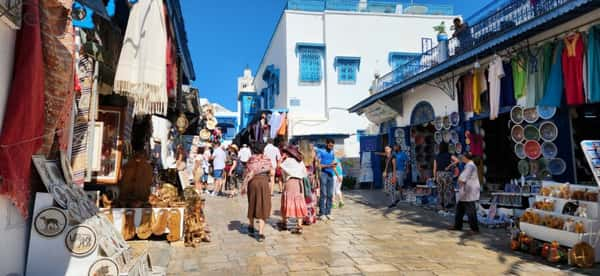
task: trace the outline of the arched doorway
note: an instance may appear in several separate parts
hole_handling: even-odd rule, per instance
[[[411,135],[411,139],[412,178],[413,182],[420,184],[425,183],[428,179],[432,177],[433,161],[435,158],[435,144],[434,137],[435,129],[431,123],[435,118],[434,110],[431,104],[426,101],[420,101],[414,108],[411,114],[411,127],[410,131]]]

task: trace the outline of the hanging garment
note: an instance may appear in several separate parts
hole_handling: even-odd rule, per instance
[[[481,98],[481,94],[486,90],[487,90],[487,83],[484,74],[483,70],[479,69],[474,69],[473,80],[473,111],[476,115],[482,112]]]
[[[500,107],[512,106],[516,105],[516,102],[514,94],[514,83],[512,67],[511,62],[503,63],[504,76],[501,80],[500,99]]]
[[[529,50],[527,54],[526,76],[527,80],[526,89],[526,107],[530,108],[531,107],[535,107],[536,103],[536,93],[537,75],[539,67],[539,59],[540,61],[539,55],[540,51],[539,49]]]
[[[151,117],[152,127],[152,138],[150,142],[154,149],[154,141],[160,141],[161,145],[160,151],[160,155],[157,159],[161,161],[163,168],[167,168],[169,165],[167,158],[168,154],[168,150],[167,145],[169,141],[169,134],[172,124],[168,119],[158,116],[154,115]]]
[[[520,54],[512,59],[512,66],[514,85],[514,95],[517,100],[522,97],[526,95],[527,79],[527,60],[524,55]]]
[[[133,98],[135,102],[135,114],[157,114],[166,115],[168,99],[166,87],[167,73],[166,58],[167,38],[165,20],[163,13],[163,0],[140,0],[132,7],[116,72],[114,87],[116,93]]]
[[[494,55],[490,64],[488,72],[488,79],[490,83],[489,94],[490,120],[495,120],[498,116],[500,104],[501,92],[501,81],[505,76],[502,60],[498,55]]]
[[[41,154],[48,155],[54,143],[55,133],[59,136],[59,142],[62,151],[66,151],[66,145],[60,141],[65,141],[64,137],[71,132],[64,128],[71,122],[68,121],[73,107],[74,80],[73,76],[74,72],[74,35],[70,16],[65,18],[65,14],[71,14],[72,0],[61,1],[47,0],[40,0],[40,11],[42,38],[42,47],[44,58],[44,66],[45,74],[44,83],[46,121],[44,133],[44,142],[40,151]]]
[[[463,112],[473,112],[473,76],[472,74],[468,74],[464,76],[464,81],[463,85],[464,89],[463,94],[464,108]]]
[[[585,103],[583,88],[583,69],[584,49],[583,38],[580,33],[577,33],[564,38],[564,42],[565,46],[562,55],[562,59],[564,82],[567,105],[577,105]]]
[[[30,186],[31,166],[31,157],[40,147],[43,141],[40,137],[44,134],[45,114],[44,98],[44,63],[42,49],[40,18],[40,10],[38,0],[31,0],[23,3],[23,16],[28,19],[27,24],[23,24],[16,36],[13,71],[10,90],[7,100],[6,111],[9,115],[4,117],[3,126],[0,137],[0,175],[3,179],[0,189],[0,194],[7,195],[12,202],[24,217],[28,217],[31,190]]]
[[[553,52],[552,62],[550,72],[545,88],[544,97],[540,100],[539,105],[543,106],[547,106],[560,107],[561,103],[564,86],[563,80],[562,65],[562,56],[564,45],[560,40],[556,46]]]
[[[279,128],[277,135],[284,136],[287,134],[287,130],[288,122],[287,113],[283,113],[282,116],[281,122],[282,122],[280,127]]]
[[[600,102],[600,79],[598,76],[600,72],[600,25],[595,25],[590,28],[588,32],[587,64],[588,96],[587,98],[589,103],[595,103]]]
[[[268,123],[270,127],[269,133],[269,137],[273,139],[277,137],[277,135],[279,128],[281,125],[281,121],[282,117],[280,113],[278,112],[273,112],[271,115],[271,116]]]
[[[545,87],[547,83],[550,73],[552,63],[554,44],[550,43],[545,43],[540,49],[540,51],[537,56],[538,58],[538,69],[535,75],[536,85],[535,96],[535,100],[536,106],[544,96],[545,91]]]

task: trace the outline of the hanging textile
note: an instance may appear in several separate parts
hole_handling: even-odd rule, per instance
[[[285,136],[287,133],[288,120],[287,113],[283,113],[282,116],[281,123],[282,121],[280,128],[279,126],[279,130],[277,134],[280,136]]]
[[[501,90],[501,79],[505,77],[504,67],[503,66],[502,60],[498,55],[494,55],[491,62],[489,66],[488,75],[488,79],[490,83],[489,94],[489,98],[490,114],[489,116],[490,120],[495,120],[498,116],[500,106]]]
[[[273,112],[270,117],[268,125],[269,124],[270,126],[269,137],[273,139],[277,137],[277,133],[281,124],[282,115],[278,112]]]
[[[468,74],[464,76],[464,86],[463,84],[464,90],[463,96],[464,106],[464,110],[462,110],[466,113],[469,112],[473,112],[473,76],[472,74]]]
[[[564,45],[560,40],[554,49],[553,54],[550,72],[545,88],[544,97],[540,101],[539,105],[543,106],[547,106],[560,107],[561,104],[563,91],[564,87],[562,69],[562,56]]]
[[[600,102],[600,79],[598,76],[600,72],[600,25],[595,25],[590,28],[588,32],[587,64],[588,96],[588,103],[595,103]]]
[[[526,69],[527,65],[527,60],[523,54],[519,54],[512,59],[512,66],[514,85],[514,95],[517,100],[522,97],[526,95],[527,81],[527,73]]]
[[[3,127],[0,137],[0,173],[4,181],[0,187],[0,194],[7,195],[23,216],[28,217],[30,194],[31,157],[40,147],[43,141],[40,137],[44,134],[45,115],[44,108],[44,70],[42,49],[39,0],[23,1],[23,16],[28,19],[27,24],[23,24],[16,36],[13,72],[10,91],[7,99],[6,114],[4,118]]]
[[[503,65],[504,76],[501,80],[500,99],[500,107],[512,106],[516,105],[516,102],[514,94],[514,83],[512,65],[510,62],[504,62]]]
[[[579,33],[575,33],[575,34],[565,37],[564,42],[565,46],[562,55],[563,74],[564,80],[566,99],[568,105],[577,105],[585,103],[583,88],[583,69],[584,49],[583,36]]]
[[[525,106],[529,108],[535,107],[536,103],[536,93],[537,75],[539,63],[539,55],[540,51],[541,50],[537,49],[527,51],[526,70],[526,76],[527,80],[526,87],[526,101]]]
[[[115,93],[133,98],[135,102],[135,114],[159,114],[166,115],[168,99],[166,88],[167,71],[166,64],[166,56],[167,40],[166,27],[163,12],[163,0],[140,0],[132,7],[118,64],[114,84]]]
[[[80,89],[76,94],[75,109],[76,107],[75,122],[73,136],[71,156],[71,161],[73,177],[73,182],[79,185],[83,185],[85,180],[85,175],[88,165],[88,138],[89,114],[91,99],[91,92],[93,83],[94,67],[94,60],[88,56],[82,56],[78,63],[78,80],[80,85]]]
[[[168,154],[169,135],[172,124],[168,119],[154,115],[151,117],[152,127],[152,138],[150,142],[152,146],[153,152],[161,154],[158,157],[154,156],[153,157],[158,159],[161,162],[162,168],[169,168],[169,163],[167,158]]]
[[[473,80],[473,111],[476,115],[482,112],[481,98],[481,94],[486,90],[487,90],[487,82],[485,78],[483,70],[479,69],[474,69]]]
[[[164,7],[165,21],[167,24],[167,47],[166,51],[167,77],[167,92],[169,98],[175,98],[177,94],[177,78],[176,55],[174,43],[174,38],[172,30],[168,16],[167,7]]]
[[[68,131],[64,131],[66,126],[69,122],[72,108],[74,87],[73,83],[74,65],[73,57],[74,47],[74,35],[71,21],[71,17],[66,17],[65,14],[71,14],[72,0],[59,1],[47,0],[40,0],[42,43],[42,47],[44,59],[45,89],[45,102],[46,122],[44,132],[44,142],[39,152],[48,156],[54,143],[55,133],[59,136],[60,150],[65,151],[67,146],[63,142],[65,141],[64,137],[69,134]]]
[[[535,79],[536,79],[535,102],[537,106],[544,96],[546,83],[547,84],[550,73],[552,62],[553,54],[553,50],[555,46],[553,43],[545,43],[540,49],[538,56],[538,66]]]

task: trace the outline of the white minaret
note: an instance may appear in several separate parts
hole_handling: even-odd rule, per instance
[[[243,72],[243,76],[238,78],[238,96],[240,92],[256,92],[254,84],[253,85],[254,78],[252,75],[252,70],[247,67],[246,67]]]

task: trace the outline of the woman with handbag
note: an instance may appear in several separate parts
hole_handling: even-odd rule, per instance
[[[253,149],[253,155],[247,163],[241,194],[247,194],[248,202],[248,208],[247,217],[249,221],[248,232],[251,236],[258,232],[257,240],[261,242],[265,240],[264,230],[265,222],[269,217],[271,213],[271,199],[270,180],[274,173],[274,169],[269,158],[263,154],[264,145],[258,144]],[[259,223],[258,231],[254,227],[255,218]]]
[[[303,163],[306,169],[307,177],[303,179],[304,185],[304,196],[307,209],[307,214],[303,220],[305,225],[308,225],[316,223],[317,205],[318,199],[317,197],[319,185],[319,178],[316,173],[316,153],[312,144],[305,140],[301,140],[299,146],[300,144],[299,150],[303,157]]]
[[[297,226],[292,233],[297,234],[302,234],[302,219],[308,214],[304,196],[304,184],[303,180],[307,175],[306,168],[302,162],[303,158],[297,147],[293,145],[289,145],[283,148],[283,154],[282,159],[283,161],[280,165],[286,180],[283,190],[281,200],[281,212],[282,220],[280,224],[281,230],[287,230],[287,222],[288,218],[296,218],[297,222]]]

